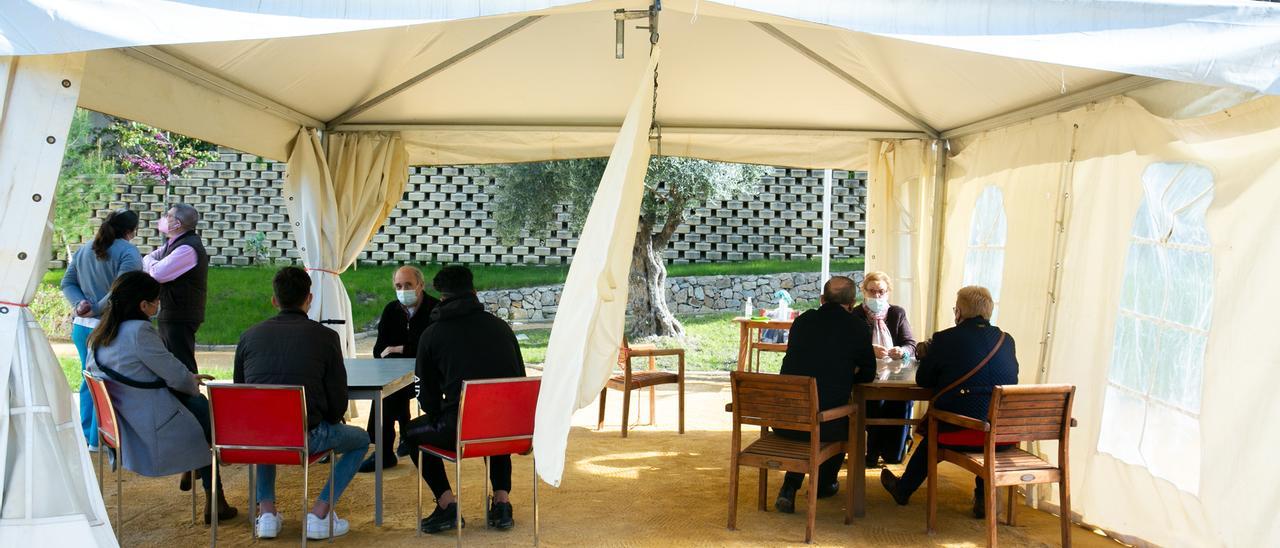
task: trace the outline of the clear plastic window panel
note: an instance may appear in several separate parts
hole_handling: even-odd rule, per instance
[[[1213,175],[1206,167],[1184,163],[1153,163],[1142,173],[1143,198],[1134,220],[1126,263],[1103,410],[1098,450],[1130,464],[1146,467],[1152,474],[1191,494],[1198,494],[1201,459],[1200,415],[1205,349],[1210,326],[1213,292],[1213,267],[1205,216],[1213,197]]]
[[[1007,218],[1005,212],[1002,192],[999,187],[992,185],[985,188],[977,200],[972,216],[964,268],[963,286],[976,285],[986,287],[991,293],[996,305],[993,311],[991,319],[993,323],[997,320],[1002,285],[1005,249],[1007,236]]]

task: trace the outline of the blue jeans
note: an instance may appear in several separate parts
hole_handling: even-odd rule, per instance
[[[82,431],[88,445],[96,447],[98,443],[98,426],[96,413],[88,383],[82,382],[79,392],[80,401],[79,402]],[[73,323],[71,334],[72,340],[78,352],[83,372],[87,362],[87,340],[93,328],[91,328]]]
[[[355,475],[369,447],[369,438],[365,431],[354,426],[321,422],[317,427],[308,432],[308,444],[310,452],[315,453],[332,449],[337,453],[337,460],[334,464],[333,476],[323,489],[318,500],[328,502],[330,487],[335,488],[334,501],[338,500],[349,483]],[[276,465],[257,465],[257,501],[275,502],[275,487]]]

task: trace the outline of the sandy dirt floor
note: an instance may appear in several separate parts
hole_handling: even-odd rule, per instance
[[[772,501],[781,482],[781,472],[769,474],[769,512],[756,510],[757,473],[743,468],[738,501],[738,530],[727,530],[727,486],[731,420],[723,406],[731,399],[725,374],[694,374],[688,383],[686,435],[676,433],[676,394],[673,386],[658,391],[657,424],[636,426],[627,440],[620,437],[621,396],[615,392],[608,400],[605,430],[595,431],[597,406],[587,407],[574,415],[562,487],[539,486],[540,541],[545,546],[780,546],[803,544],[806,492],[801,489],[795,515],[780,514],[772,509]],[[940,481],[939,528],[935,536],[925,534],[925,490],[919,491],[907,507],[898,507],[878,484],[878,471],[868,471],[868,514],[847,527],[843,522],[846,482],[842,471],[840,495],[819,501],[815,542],[832,546],[975,546],[985,543],[985,523],[969,516],[972,478],[954,466],[944,465]],[[338,504],[338,514],[351,522],[351,533],[336,540],[335,545],[421,546],[453,544],[453,535],[415,537],[414,469],[407,458],[384,474],[384,525],[373,524],[374,480],[371,474],[358,474]],[[177,490],[177,477],[145,478],[125,472],[122,545],[167,547],[208,545],[209,527],[190,524],[189,494]],[[489,531],[483,525],[483,463],[469,460],[463,466],[462,510],[468,524],[464,531],[464,542],[471,545],[526,545],[532,543],[531,458],[515,456],[512,494],[517,527],[507,532]],[[226,490],[242,515],[219,526],[219,541],[226,546],[298,544],[301,531],[301,471],[282,467],[276,493],[286,522],[278,539],[253,541],[247,509],[247,475],[244,467],[230,466],[223,471]],[[1058,546],[1059,533],[1057,517],[1022,506],[1015,527],[1000,525],[999,540],[1005,546]],[[1078,526],[1072,536],[1078,547],[1119,545]],[[328,474],[327,465],[312,467],[309,497],[313,502]],[[229,351],[200,354],[201,364],[230,363]],[[113,520],[117,501],[110,475],[105,501]],[[362,401],[354,424],[364,426],[368,406]],[[431,507],[430,491],[424,488],[424,513]],[[648,419],[648,395],[637,399]],[[744,442],[757,434],[745,433]]]

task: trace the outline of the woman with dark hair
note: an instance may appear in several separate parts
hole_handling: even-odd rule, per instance
[[[159,311],[161,284],[143,272],[129,272],[120,276],[112,287],[99,324],[89,337],[89,373],[107,381],[107,389],[120,420],[123,452],[119,460],[125,468],[141,475],[154,477],[172,475],[199,469],[206,497],[205,524],[211,521],[210,417],[208,400],[199,392],[199,386],[214,377],[192,373],[166,349],[150,319]],[[227,503],[220,485],[216,517],[221,521],[234,517],[239,512]]]
[[[111,285],[121,273],[142,269],[142,261],[139,251],[130,241],[138,230],[139,216],[135,211],[120,209],[109,214],[99,227],[91,245],[82,246],[73,256],[61,281],[61,289],[73,312],[71,337],[78,351],[83,370],[86,363],[86,342],[90,332],[97,326]],[[80,391],[80,410],[82,431],[91,450],[96,450],[97,428],[96,414],[87,386],[82,385]]]

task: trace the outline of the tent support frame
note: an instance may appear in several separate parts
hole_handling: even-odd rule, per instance
[[[780,42],[786,45],[872,98],[880,104],[917,127],[929,137],[936,139],[940,133],[916,115],[908,111],[890,100],[863,82],[837,66],[822,56],[771,24],[752,21],[754,25]]]
[[[377,96],[347,110],[324,125],[326,129],[332,130],[340,124],[390,99],[411,87],[482,51],[492,45],[514,34],[546,16],[540,15],[525,17],[505,28],[441,62],[414,76]]]
[[[950,143],[944,139],[936,139],[930,144],[934,151],[933,176],[933,207],[930,249],[930,276],[926,310],[930,313],[925,319],[926,333],[933,333],[937,331],[937,321],[940,302],[942,259],[941,255],[945,225],[946,160]]]
[[[332,127],[330,131],[449,131],[544,132],[606,133],[617,133],[621,125],[576,125],[566,126],[544,125],[500,125],[384,123],[372,123],[368,124],[343,124]],[[670,126],[663,125],[663,134],[693,134],[748,135],[757,134],[801,136],[837,136],[861,138],[894,139],[922,139],[927,138],[926,134],[919,132],[891,130],[835,130],[799,128],[727,127]]]
[[[1041,116],[1069,110],[1082,105],[1150,86],[1164,81],[1156,78],[1130,75],[1074,93],[1060,96],[1050,100],[1017,109],[982,120],[943,131],[941,135],[942,139],[950,139],[1005,127]]]

